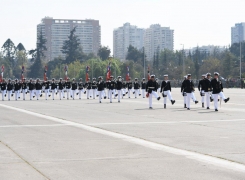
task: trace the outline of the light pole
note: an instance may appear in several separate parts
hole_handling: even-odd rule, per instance
[[[183,46],[182,48],[183,48],[182,56],[183,60],[183,74],[185,77],[185,68],[184,55],[184,44],[179,44]]]
[[[242,59],[241,55],[242,57],[241,48],[241,40],[240,42],[240,82],[241,80],[241,76],[242,78],[241,73],[242,75],[241,70],[241,57]]]
[[[144,79],[145,77],[145,50],[143,46],[143,55],[144,67]]]

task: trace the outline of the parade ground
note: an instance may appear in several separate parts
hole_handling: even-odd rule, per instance
[[[187,111],[184,107],[183,99],[179,88],[172,88],[172,95],[176,102],[173,106],[168,100],[167,109],[163,109],[163,98],[159,101],[153,98],[153,109],[149,110],[148,99],[140,97],[135,99],[132,94],[129,100],[126,95],[118,104],[117,99],[113,99],[113,103],[103,99],[101,105],[97,99],[86,100],[84,94],[82,100],[69,100],[65,99],[59,100],[57,95],[55,100],[50,99],[46,101],[43,97],[39,100],[22,100],[0,101],[0,180],[39,180],[43,179],[60,180],[190,180],[245,180],[245,89],[224,89],[225,96],[231,98],[228,103],[221,102],[218,113],[214,111],[213,102],[209,110],[201,107],[201,98],[198,92],[195,93],[199,104],[191,103],[191,110]]]

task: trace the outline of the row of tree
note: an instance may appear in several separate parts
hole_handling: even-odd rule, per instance
[[[70,33],[67,40],[63,44],[61,52],[63,53],[65,58],[59,57],[45,64],[46,39],[44,37],[41,30],[38,36],[37,41],[36,48],[32,50],[27,51],[21,43],[16,46],[9,38],[3,45],[0,55],[0,63],[5,66],[5,77],[14,77],[19,78],[22,70],[22,66],[25,66],[25,76],[34,78],[43,77],[44,70],[44,66],[48,65],[48,76],[57,78],[59,77],[63,77],[64,71],[64,66],[68,65],[69,70],[68,75],[76,78],[85,77],[85,73],[86,66],[90,66],[90,76],[96,77],[105,75],[108,64],[110,59],[112,71],[113,75],[120,75],[125,76],[128,66],[130,70],[130,76],[139,78],[146,77],[147,69],[150,66],[150,72],[153,73],[160,78],[162,78],[164,74],[168,74],[173,79],[182,79],[187,73],[191,73],[195,78],[199,78],[204,73],[217,71],[221,73],[224,78],[235,78],[239,77],[239,72],[240,44],[234,44],[224,51],[220,51],[217,47],[212,53],[203,52],[197,47],[195,51],[187,54],[182,51],[171,51],[166,49],[161,51],[158,47],[151,62],[146,61],[147,58],[144,51],[144,48],[138,49],[130,45],[128,48],[128,52],[126,57],[127,61],[123,62],[111,57],[111,50],[107,47],[104,46],[100,48],[97,55],[91,53],[86,55],[83,51],[78,36],[76,36],[76,27]],[[245,67],[245,44],[243,41],[242,46],[242,71]],[[32,58],[27,58],[29,54]]]

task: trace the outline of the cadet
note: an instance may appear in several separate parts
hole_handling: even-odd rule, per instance
[[[122,86],[123,96],[126,96],[124,95],[128,93],[126,89],[127,85],[126,81],[124,81],[123,77],[122,80]],[[123,97],[122,96],[122,98],[123,98]]]
[[[87,90],[87,98],[88,100],[90,96],[91,99],[91,93],[92,83],[90,82],[90,78],[88,78],[88,80],[85,84],[85,86]]]
[[[47,100],[47,98],[51,96],[50,93],[50,82],[48,81],[48,77],[47,80],[43,83],[45,95],[45,99]]]
[[[52,97],[54,101],[54,94],[56,93],[57,95],[57,85],[54,78],[52,78],[52,81],[50,85],[51,87]]]
[[[59,93],[60,101],[61,99],[61,94],[64,99],[65,97],[64,96],[64,92],[63,91],[64,85],[62,81],[62,78],[60,78],[60,80],[58,84]]]
[[[135,81],[133,85],[134,86],[134,90],[135,98],[137,98],[138,94],[140,96],[141,95],[139,91],[140,87],[140,84],[138,82],[138,78],[135,78]]]
[[[226,98],[223,93],[223,87],[222,83],[219,79],[219,73],[217,72],[214,73],[214,77],[211,81],[211,86],[213,90],[212,94],[213,94],[214,101],[214,105],[215,111],[218,111],[218,100],[219,96],[223,99],[226,104],[228,102],[230,98]]]
[[[82,78],[80,78],[78,84],[78,91],[77,96],[79,93],[79,99],[81,99],[81,97],[82,91],[85,95],[86,91],[84,91],[84,83],[82,82]]]
[[[132,90],[132,84],[131,79],[130,77],[127,83],[128,94],[128,98],[130,98],[130,94]]]
[[[186,102],[187,110],[190,110],[190,102],[191,98],[192,98],[196,105],[198,102],[195,97],[194,92],[195,90],[193,81],[191,79],[191,74],[188,74],[187,78],[188,79],[184,81],[184,86],[183,84],[186,94],[187,92],[187,97]]]
[[[158,81],[158,78],[156,78],[157,88],[157,93],[161,92],[160,91],[160,85]]]
[[[27,93],[27,85],[26,80],[24,77],[22,84],[21,82],[21,87],[23,96],[23,100],[25,100],[25,96]]]
[[[115,85],[115,81],[113,81],[113,76],[110,76],[110,80],[108,81],[107,81],[108,95],[109,100],[110,98],[110,103],[112,103],[112,96],[114,92]]]
[[[73,100],[74,100],[77,88],[77,83],[75,82],[75,78],[73,78],[72,85],[71,86],[72,92],[72,96]]]
[[[15,97],[16,102],[18,98],[19,99],[20,98],[19,94],[21,86],[18,80],[19,79],[15,79],[14,87]]]
[[[118,102],[120,103],[121,96],[123,95],[122,90],[122,80],[121,76],[118,76],[118,79],[116,83],[116,87],[118,96]]]
[[[184,76],[184,79],[181,86],[181,92],[184,98],[184,108],[187,108],[186,103],[186,99],[187,95],[184,87],[184,83],[187,78],[187,76]]]
[[[12,81],[11,83],[11,79],[9,79],[7,85],[8,99],[10,102],[10,96],[12,96],[13,86]]]
[[[145,78],[143,78],[141,83],[142,95],[144,99],[145,97],[145,93],[146,85]]]
[[[167,97],[168,97],[172,104],[172,106],[175,102],[176,101],[172,99],[171,92],[171,85],[169,80],[168,79],[168,75],[164,75],[164,81],[162,81],[160,92],[163,93],[164,103],[164,108],[166,108]]]
[[[30,100],[33,100],[31,99],[35,97],[34,94],[34,90],[35,86],[33,82],[32,81],[31,77],[28,84],[27,84],[30,96]]]
[[[38,78],[35,85],[36,91],[37,100],[39,100],[39,97],[42,97],[42,92],[41,94],[42,86],[40,83],[40,81]]]
[[[7,82],[6,84],[5,79],[3,79],[3,80],[0,84],[2,95],[2,101],[4,101],[4,97],[6,97],[6,96]]]
[[[204,74],[203,73],[202,78],[199,82],[198,87],[198,89],[202,98],[202,108],[204,108],[204,104],[205,94],[205,79],[206,75]]]
[[[91,89],[92,92],[92,96],[94,100],[97,93],[97,85],[96,78],[93,78],[93,81],[91,85],[92,85],[92,91]]]
[[[100,104],[102,99],[102,98],[104,95],[104,83],[101,76],[98,78],[98,85],[97,83],[98,87],[99,101]]]
[[[205,86],[204,90],[206,98],[206,103],[207,109],[210,109],[210,102],[212,89],[211,84],[211,75],[212,74],[208,73],[206,75],[207,78],[204,79],[204,85],[205,83],[204,88]]]
[[[155,80],[155,75],[151,75],[151,79],[147,82],[146,86],[146,90],[148,95],[147,95],[149,98],[149,109],[152,109],[152,95],[156,98],[158,99],[156,100],[160,100],[160,98],[156,92],[157,92],[157,88],[158,88],[157,84]]]
[[[65,86],[67,94],[67,100],[69,100],[69,96],[71,93],[70,94],[71,89],[71,85],[70,78],[67,78],[66,83],[65,81]]]

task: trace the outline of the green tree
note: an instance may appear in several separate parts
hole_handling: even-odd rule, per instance
[[[80,45],[80,40],[76,34],[75,36],[76,28],[75,26],[70,32],[70,35],[68,36],[68,40],[64,41],[61,52],[66,55],[65,63],[67,63],[68,64],[73,62],[79,59],[80,57],[81,59],[80,55],[79,50],[78,52]]]
[[[16,50],[19,51],[26,51],[26,50],[22,43],[20,43],[16,46]]]
[[[107,46],[108,47],[104,46],[101,46],[98,51],[98,55],[102,61],[103,61],[107,60],[110,56],[111,52],[110,48]]]
[[[40,31],[37,41],[37,45],[36,49],[32,50],[29,51],[29,53],[32,57],[32,63],[34,60],[34,62],[29,69],[29,71],[28,76],[34,78],[40,77],[39,78],[43,76],[43,68],[42,59],[46,57],[45,56],[44,52],[47,50],[46,45],[46,41],[47,41],[44,37],[42,33],[42,31]]]

